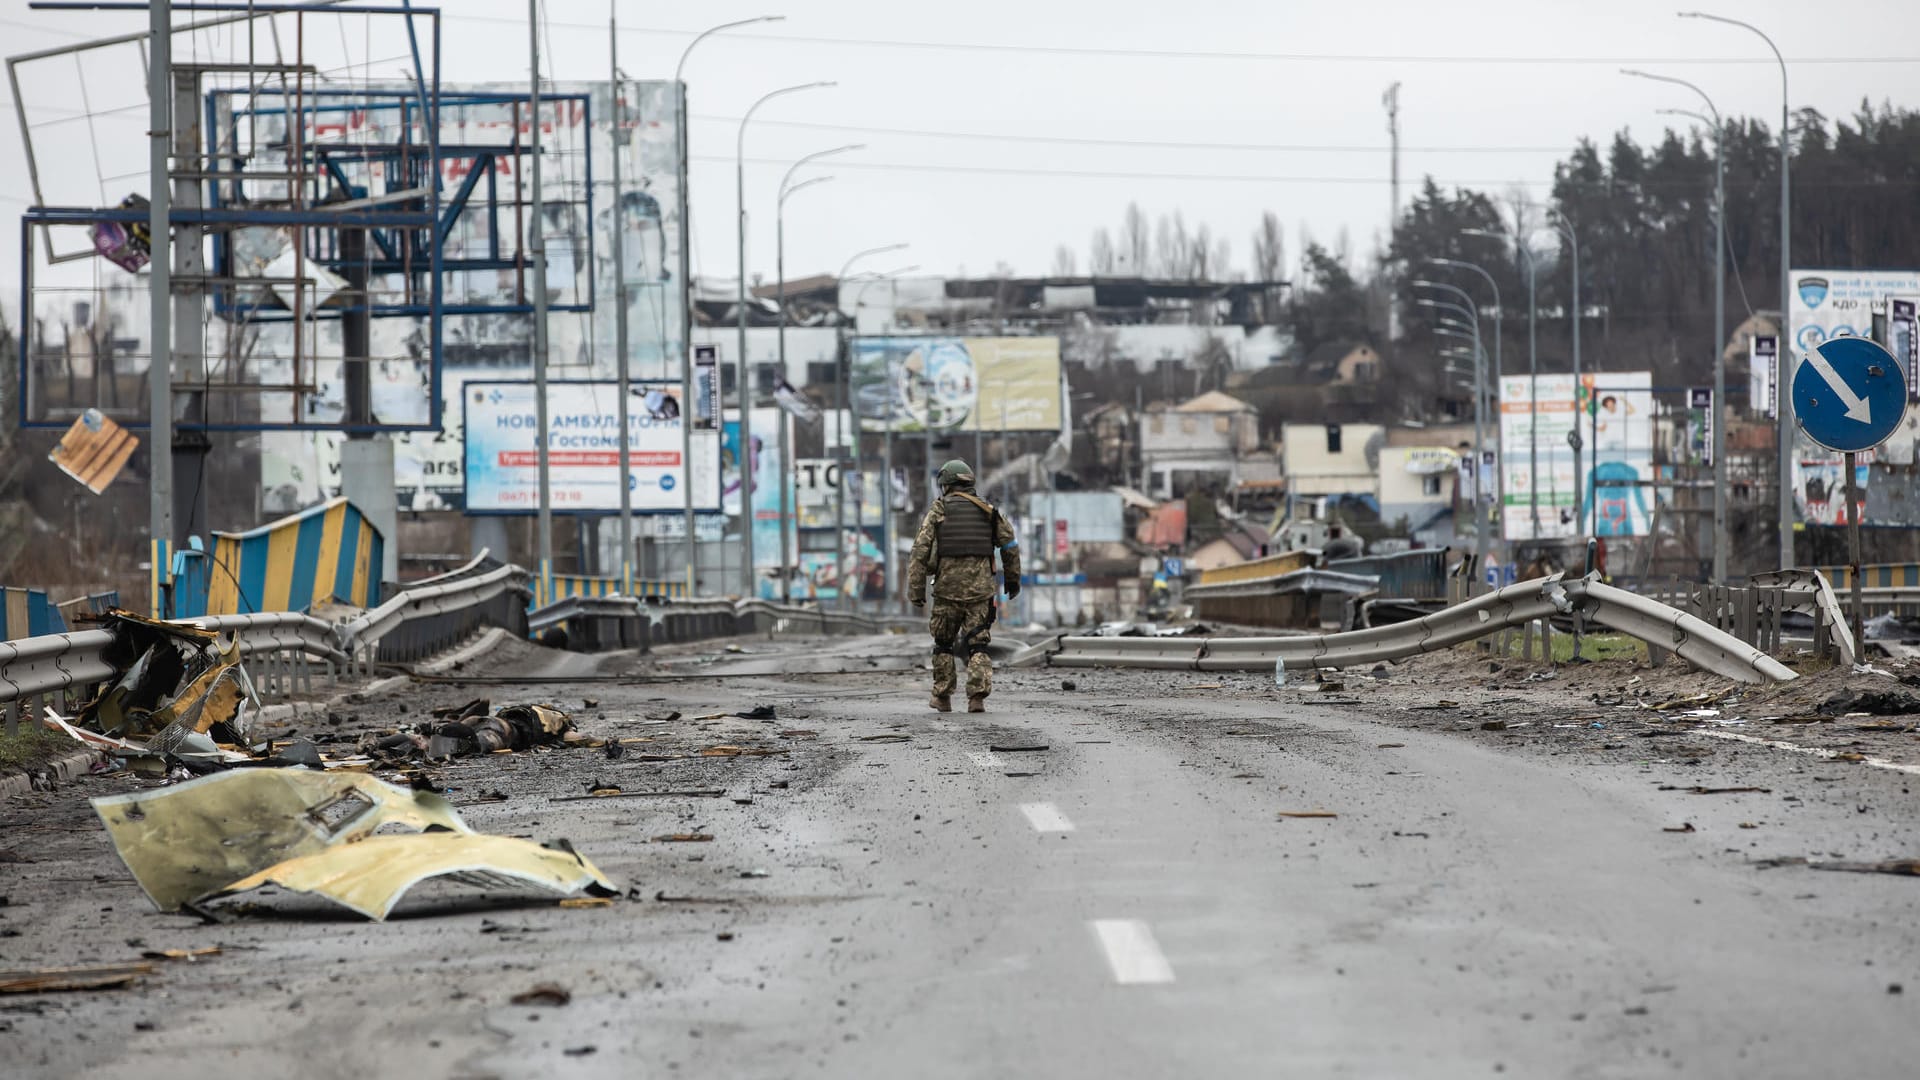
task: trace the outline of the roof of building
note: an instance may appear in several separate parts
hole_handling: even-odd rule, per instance
[[[1210,391],[1174,407],[1172,411],[1182,413],[1218,413],[1255,412],[1254,407],[1239,399],[1218,391]]]

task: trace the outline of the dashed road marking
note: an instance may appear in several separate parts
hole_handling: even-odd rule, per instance
[[[985,751],[967,752],[968,759],[977,766],[983,769],[999,769],[1004,766],[1004,762],[993,754]]]
[[[1147,923],[1141,920],[1108,919],[1093,920],[1090,924],[1104,952],[1115,982],[1122,985],[1171,983],[1176,980],[1170,965],[1161,951]]]
[[[1019,808],[1036,832],[1045,833],[1053,832],[1066,833],[1075,831],[1075,825],[1052,803],[1042,802],[1020,804]]]

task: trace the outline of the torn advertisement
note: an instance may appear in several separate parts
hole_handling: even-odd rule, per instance
[[[435,832],[415,835],[380,835],[290,860],[233,883],[209,899],[238,894],[274,884],[293,891],[321,896],[376,921],[381,921],[412,886],[428,878],[443,877],[482,889],[509,889],[530,885],[568,896],[584,891],[595,897],[617,897],[618,891],[594,865],[570,848],[545,847],[524,839],[480,834]]]

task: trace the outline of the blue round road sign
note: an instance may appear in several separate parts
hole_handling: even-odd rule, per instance
[[[1804,355],[1792,378],[1791,391],[1797,421],[1810,439],[1828,449],[1841,452],[1868,450],[1882,443],[1903,420],[1909,396],[1905,374],[1897,360],[1884,348],[1868,338],[1850,336],[1829,338]]]

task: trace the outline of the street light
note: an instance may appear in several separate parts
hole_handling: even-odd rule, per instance
[[[1724,177],[1724,125],[1715,103],[1699,86],[1682,79],[1631,69],[1621,69],[1624,75],[1677,85],[1693,91],[1706,106],[1711,118],[1686,110],[1664,109],[1660,113],[1688,116],[1709,124],[1715,133],[1716,156],[1715,217],[1716,224],[1715,259],[1714,383],[1713,409],[1717,414],[1713,419],[1712,450],[1714,483],[1713,520],[1713,581],[1723,583],[1727,580],[1730,542],[1728,531],[1728,469],[1725,452],[1725,425],[1726,391],[1725,354],[1726,343],[1724,282],[1726,255],[1726,216]]]
[[[776,258],[778,321],[778,369],[783,380],[788,370],[785,342],[787,320],[784,273],[784,206],[789,197],[809,187],[831,181],[833,176],[812,177],[797,184],[792,183],[795,172],[806,164],[830,156],[864,148],[864,144],[851,144],[807,155],[794,162],[780,180],[776,208]],[[794,465],[784,457],[791,445],[791,416],[783,407],[780,418],[780,445],[785,470],[780,489],[781,551],[779,560],[782,576],[782,602],[791,602],[791,570],[788,557],[797,555],[792,538],[795,525],[791,511],[787,477],[792,475]]]
[[[1490,544],[1490,529],[1487,509],[1482,505],[1481,474],[1485,443],[1486,409],[1484,351],[1480,334],[1478,314],[1473,308],[1471,296],[1454,286],[1416,279],[1414,286],[1448,291],[1459,295],[1465,304],[1456,304],[1427,297],[1416,297],[1416,305],[1434,310],[1438,316],[1435,332],[1440,335],[1467,339],[1472,343],[1475,359],[1475,457],[1471,472],[1474,478],[1474,507],[1476,535],[1476,559],[1483,567]],[[1465,317],[1464,321],[1451,320],[1441,313],[1456,313]]]
[[[736,373],[739,416],[739,446],[741,451],[742,597],[754,599],[753,530],[755,516],[752,506],[754,490],[751,420],[751,394],[748,381],[747,336],[747,277],[745,241],[746,214],[744,202],[744,138],[753,115],[762,106],[775,98],[808,90],[837,86],[830,80],[779,88],[764,94],[749,107],[739,125],[736,144],[737,250],[738,278],[737,307],[738,350],[736,358]]]
[[[1580,250],[1577,235],[1569,221],[1557,210],[1549,210],[1547,222],[1569,246],[1571,254],[1571,331],[1575,404],[1579,401],[1582,374],[1580,327],[1582,308],[1580,301]],[[1568,441],[1573,453],[1573,475],[1575,479],[1574,504],[1574,520],[1576,528],[1585,534],[1583,511],[1585,480],[1581,471],[1581,453],[1583,442],[1579,429],[1579,415],[1576,407],[1573,430],[1569,433]]]
[[[860,474],[860,430],[850,392],[850,357],[843,361],[837,358],[836,385],[838,408],[835,419],[836,431],[841,449],[838,459],[840,466],[840,477],[835,496],[836,544],[843,544],[845,532],[845,489],[848,479],[846,466],[849,456],[854,463],[854,474]],[[846,260],[835,276],[835,303],[838,308],[841,284],[854,264],[870,256],[908,249],[910,243],[898,242],[857,251]],[[864,479],[862,489],[856,496],[856,530],[864,537]],[[842,607],[846,607],[850,600],[843,581],[841,589]],[[849,425],[853,430],[851,436],[846,429]],[[856,566],[858,549],[856,544]]]
[[[1780,132],[1780,272],[1781,304],[1776,384],[1779,557],[1781,569],[1794,565],[1792,482],[1791,468],[1795,428],[1792,399],[1788,391],[1792,369],[1792,355],[1790,317],[1792,299],[1790,240],[1790,145],[1788,73],[1783,56],[1771,38],[1752,24],[1735,19],[1699,12],[1680,12],[1678,17],[1703,19],[1743,28],[1760,37],[1773,53],[1780,68],[1782,88],[1782,106]]]
[[[693,299],[691,269],[690,183],[689,166],[690,137],[688,129],[687,93],[683,77],[685,65],[694,48],[710,36],[748,25],[784,21],[785,15],[765,15],[718,24],[696,35],[681,53],[675,68],[678,187],[677,193],[680,249],[679,267],[682,295],[681,329],[682,435],[682,461],[688,481],[683,484],[687,594],[690,598],[696,590],[697,546],[692,468],[691,431],[693,425],[691,344]],[[718,427],[723,419],[717,414],[713,421]]]
[[[1499,400],[1499,389],[1504,377],[1502,357],[1503,319],[1503,306],[1497,283],[1491,274],[1479,264],[1464,260],[1441,257],[1434,257],[1425,261],[1430,265],[1459,270],[1466,270],[1478,275],[1489,287],[1493,295],[1494,305],[1494,337],[1492,355],[1491,398],[1496,404]],[[1493,495],[1498,501],[1502,487],[1500,474],[1496,471]],[[1490,419],[1495,427],[1496,445],[1498,441],[1498,416],[1496,412]],[[1476,486],[1479,475],[1476,462]]]
[[[1534,258],[1524,239],[1510,230],[1506,232],[1482,229],[1465,229],[1463,235],[1505,240],[1512,239],[1517,253],[1521,256],[1527,271],[1528,293],[1529,418],[1529,460],[1530,538],[1538,541],[1540,528],[1538,498],[1539,471],[1538,466],[1538,403],[1536,269]]]

